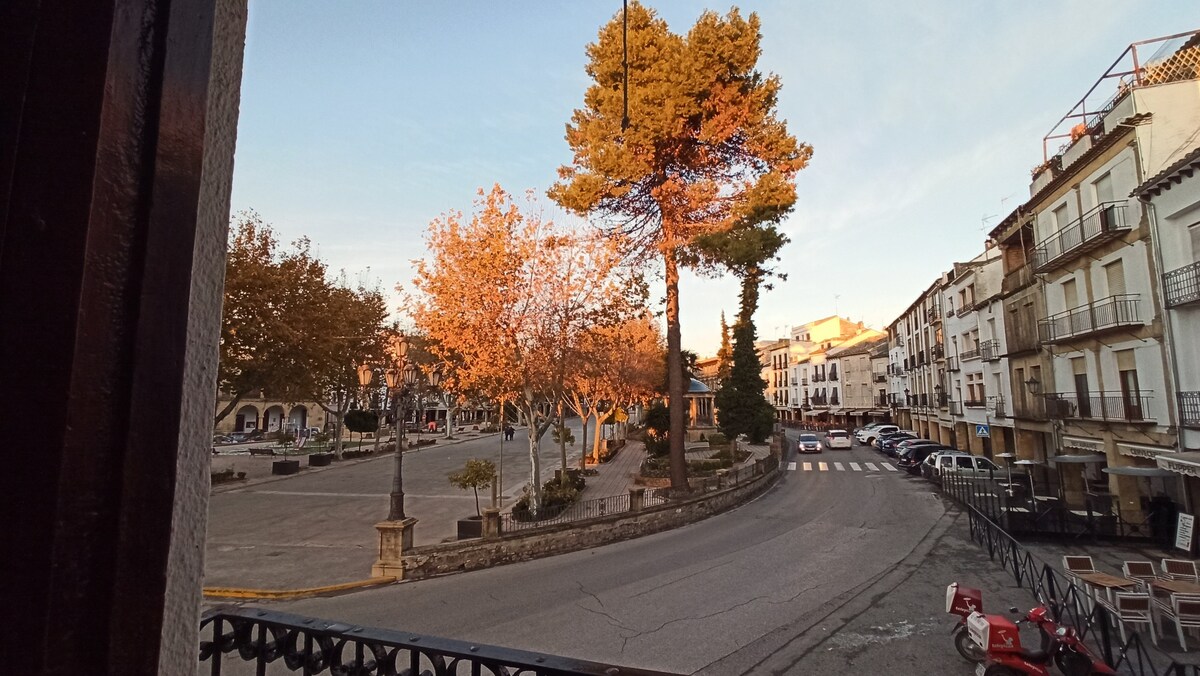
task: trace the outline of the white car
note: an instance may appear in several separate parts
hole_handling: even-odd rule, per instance
[[[876,439],[880,436],[884,434],[901,431],[897,425],[891,424],[887,424],[861,432],[859,437],[859,441],[864,444],[869,446],[873,446]]]
[[[869,432],[890,423],[883,422],[873,422],[855,430],[853,436],[861,444],[866,444],[865,437]]]
[[[831,430],[826,433],[825,442],[826,448],[830,450],[839,449],[852,449],[852,441],[849,433],[844,430]]]

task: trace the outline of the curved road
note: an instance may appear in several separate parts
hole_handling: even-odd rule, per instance
[[[839,674],[855,664],[869,673],[970,673],[970,667],[957,659],[944,632],[952,625],[943,608],[944,586],[966,567],[982,570],[989,564],[962,537],[964,528],[924,480],[881,468],[884,458],[867,447],[798,458],[815,464],[810,472],[799,465],[762,496],[734,510],[681,529],[573,554],[343,596],[279,604],[289,612],[646,668],[689,673],[813,673],[812,668]],[[817,462],[827,462],[829,471],[818,471]]]

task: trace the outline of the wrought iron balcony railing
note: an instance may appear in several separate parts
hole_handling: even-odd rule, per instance
[[[986,361],[995,361],[1000,359],[1002,354],[999,340],[994,339],[980,342],[978,347],[981,358]]]
[[[946,392],[943,392],[935,394],[935,399],[938,407],[943,409],[948,408],[949,404],[949,396]]]
[[[944,345],[940,344],[935,344],[931,346],[931,354],[933,359],[942,359],[945,355],[945,350]]]
[[[935,304],[927,309],[927,320],[932,323],[933,322],[941,321],[942,317],[941,308],[939,304]]]
[[[880,373],[874,373],[872,376],[872,381],[875,383],[882,383],[886,382],[887,378],[886,374]]]
[[[998,397],[992,400],[991,412],[991,416],[995,418],[1007,418],[1007,413],[1006,402],[1002,397]]]
[[[1193,391],[1178,393],[1178,402],[1180,419],[1180,423],[1185,426],[1194,427],[1200,427],[1200,392]]]
[[[966,361],[980,358],[980,351],[978,347],[973,348],[961,351],[959,356],[962,361]]]
[[[985,407],[986,403],[984,400],[978,399],[969,399],[964,401],[964,406],[968,408],[981,408]]]
[[[1039,336],[1044,343],[1051,343],[1091,335],[1113,329],[1141,324],[1139,317],[1139,294],[1123,294],[1110,297],[1053,315],[1039,322]]]
[[[891,398],[887,395],[880,395],[876,397],[875,405],[881,407],[888,407],[892,402]]]
[[[811,378],[815,382],[822,382],[826,380],[825,376],[822,374],[816,374]]]
[[[1200,261],[1163,274],[1163,286],[1166,307],[1171,308],[1195,302],[1200,300]]]
[[[1037,245],[1033,253],[1034,269],[1038,272],[1043,272],[1065,262],[1074,256],[1090,250],[1125,233],[1132,229],[1126,218],[1127,202],[1104,202]]]
[[[201,617],[200,664],[208,662],[210,674],[219,674],[227,670],[237,674],[248,668],[235,663],[250,663],[258,674],[267,673],[268,666],[276,662],[282,671],[310,674],[423,674],[454,675],[505,674],[604,675],[667,676],[663,673],[557,656],[377,628],[363,627],[255,608],[225,606],[208,610]]]
[[[956,372],[960,370],[959,361],[957,357],[948,357],[946,361],[946,366],[947,370],[952,372]]]
[[[1081,393],[1049,393],[1045,395],[1047,414],[1050,418],[1138,422],[1154,422],[1149,415],[1149,407],[1152,396],[1150,391],[1141,391],[1128,393],[1104,391]]]

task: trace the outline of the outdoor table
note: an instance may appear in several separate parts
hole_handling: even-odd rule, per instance
[[[1167,590],[1172,593],[1176,593],[1200,595],[1200,585],[1182,580],[1153,580],[1149,582],[1150,586]]]
[[[1034,499],[1038,501],[1058,501],[1058,497],[1054,496],[1035,496]]]
[[[1104,589],[1107,600],[1112,603],[1112,596],[1113,590],[1122,590],[1138,586],[1137,581],[1101,572],[1092,573],[1078,574],[1075,576],[1089,585],[1093,590]]]

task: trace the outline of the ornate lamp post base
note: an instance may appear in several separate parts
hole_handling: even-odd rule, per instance
[[[378,522],[375,527],[379,532],[379,558],[372,567],[371,573],[372,577],[394,577],[402,580],[404,571],[402,560],[405,551],[413,547],[413,529],[418,520],[414,518],[407,518],[402,520]]]

